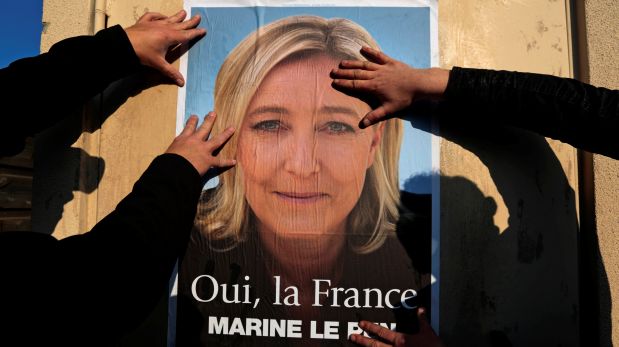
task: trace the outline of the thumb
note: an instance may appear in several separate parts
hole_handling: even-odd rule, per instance
[[[180,87],[183,87],[185,83],[184,79],[182,75],[173,65],[169,63],[164,59],[162,57],[157,63],[155,67],[158,70],[173,81]]]
[[[387,116],[387,111],[385,107],[382,105],[370,112],[363,118],[359,124],[360,128],[366,128],[374,124],[384,120]]]

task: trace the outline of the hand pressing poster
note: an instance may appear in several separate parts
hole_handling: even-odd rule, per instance
[[[363,130],[357,124],[377,104],[362,95],[347,94],[332,88],[330,72],[342,59],[365,60],[360,47],[370,46],[410,65],[423,68],[437,65],[437,2],[428,0],[390,1],[187,1],[184,8],[192,15],[199,14],[208,33],[183,59],[181,68],[187,77],[187,86],[179,91],[178,130],[192,113],[202,116],[214,109],[217,114],[213,135],[232,125],[237,131],[221,152],[224,157],[237,159],[238,164],[204,186],[190,242],[178,266],[178,273],[171,290],[169,344],[179,346],[324,346],[347,344],[348,335],[359,332],[358,320],[368,320],[398,331],[414,332],[417,326],[416,310],[421,306],[428,308],[434,328],[438,329],[438,185],[431,172],[438,172],[438,141],[429,133],[416,129],[408,122],[396,117]]]

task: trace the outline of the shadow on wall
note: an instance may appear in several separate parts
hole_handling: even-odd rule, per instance
[[[115,82],[81,109],[75,110],[67,110],[68,116],[65,120],[36,136],[34,154],[33,207],[32,230],[41,233],[52,234],[61,218],[66,204],[73,200],[75,191],[89,194],[95,191],[105,171],[105,163],[102,158],[91,155],[82,149],[71,147],[83,133],[93,133],[101,128],[102,123],[131,97],[138,95],[144,90],[160,84],[169,83],[158,74],[145,67],[143,72]],[[88,230],[68,230],[74,233],[83,233]]]
[[[579,306],[590,302],[579,303],[579,265],[578,224],[575,195],[566,178],[562,166],[544,138],[522,130],[495,127],[489,132],[482,125],[442,123],[440,135],[474,153],[488,169],[509,213],[508,227],[502,231],[492,222],[497,206],[495,200],[485,196],[476,184],[463,177],[441,177],[441,335],[448,346],[529,346],[533,345],[578,346],[581,331]],[[610,322],[610,306],[598,314],[601,320]],[[609,292],[608,281],[598,284],[604,291]],[[610,346],[611,341],[599,341],[599,345]]]

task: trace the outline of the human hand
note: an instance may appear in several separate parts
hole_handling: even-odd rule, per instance
[[[234,133],[234,128],[229,127],[220,134],[209,139],[209,136],[216,117],[215,112],[210,112],[205,118],[200,127],[196,129],[198,121],[198,117],[193,115],[189,118],[184,129],[174,140],[165,152],[177,154],[185,158],[194,166],[201,176],[205,175],[210,168],[216,168],[222,172],[237,164],[235,159],[225,159],[218,156],[218,152],[226,143]]]
[[[360,52],[369,61],[343,60],[338,68],[332,70],[331,75],[334,79],[332,83],[334,87],[355,92],[367,93],[377,98],[380,105],[365,116],[358,125],[363,128],[392,117],[398,112],[410,106],[414,101],[424,98],[438,98],[445,92],[450,71],[441,69],[415,69],[376,50],[369,47],[363,47]]]
[[[426,317],[424,308],[419,308],[417,314],[419,321],[420,329],[418,333],[411,335],[393,331],[379,325],[364,321],[359,322],[359,327],[371,334],[376,335],[378,339],[374,339],[366,337],[361,334],[354,334],[350,336],[350,340],[356,344],[361,346],[372,347],[386,347],[390,346],[403,347],[445,347],[440,339],[435,333],[428,322]]]
[[[195,39],[205,35],[206,30],[201,28],[196,28],[200,21],[200,17],[197,15],[186,21],[182,21],[186,18],[186,12],[182,10],[172,16],[167,17],[159,13],[149,12],[145,14],[133,25],[125,29],[125,31],[142,65],[152,67],[168,77],[178,85],[182,87],[185,83],[182,74],[165,59],[168,52]]]

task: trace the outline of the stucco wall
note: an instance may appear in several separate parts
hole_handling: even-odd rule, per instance
[[[442,129],[441,163],[441,336],[449,346],[550,345],[577,346],[579,342],[578,265],[577,174],[576,153],[573,147],[520,130],[476,125],[466,129]],[[459,66],[537,72],[567,77],[572,75],[570,30],[568,4],[564,1],[530,1],[440,0],[439,31],[441,63],[444,67]]]
[[[600,298],[597,303],[602,314],[600,318],[598,335],[602,338],[601,342],[605,345],[611,345],[611,341],[619,346],[619,308],[616,301],[619,297],[619,238],[619,161],[597,155],[593,155],[593,172],[594,186],[593,193],[595,200],[595,223],[601,258],[597,258],[590,266],[596,266],[596,272],[592,278],[602,284],[608,281],[608,287],[598,286],[598,294]],[[583,78],[591,84],[612,89],[619,89],[619,2],[615,0],[586,0],[584,4],[584,18],[585,28],[583,47]]]
[[[90,134],[82,134],[82,111],[76,111],[66,116],[68,120],[35,137],[33,192],[33,206],[32,227],[34,231],[49,233],[55,232],[56,237],[64,237],[87,230],[85,213],[88,209],[85,203],[96,186],[92,181],[84,180],[86,171],[81,169],[86,165],[92,167],[97,166],[99,159],[97,154],[88,153],[84,143]],[[41,51],[46,52],[56,42],[68,37],[93,34],[94,1],[68,0],[66,1],[43,1],[43,29],[41,37]]]

